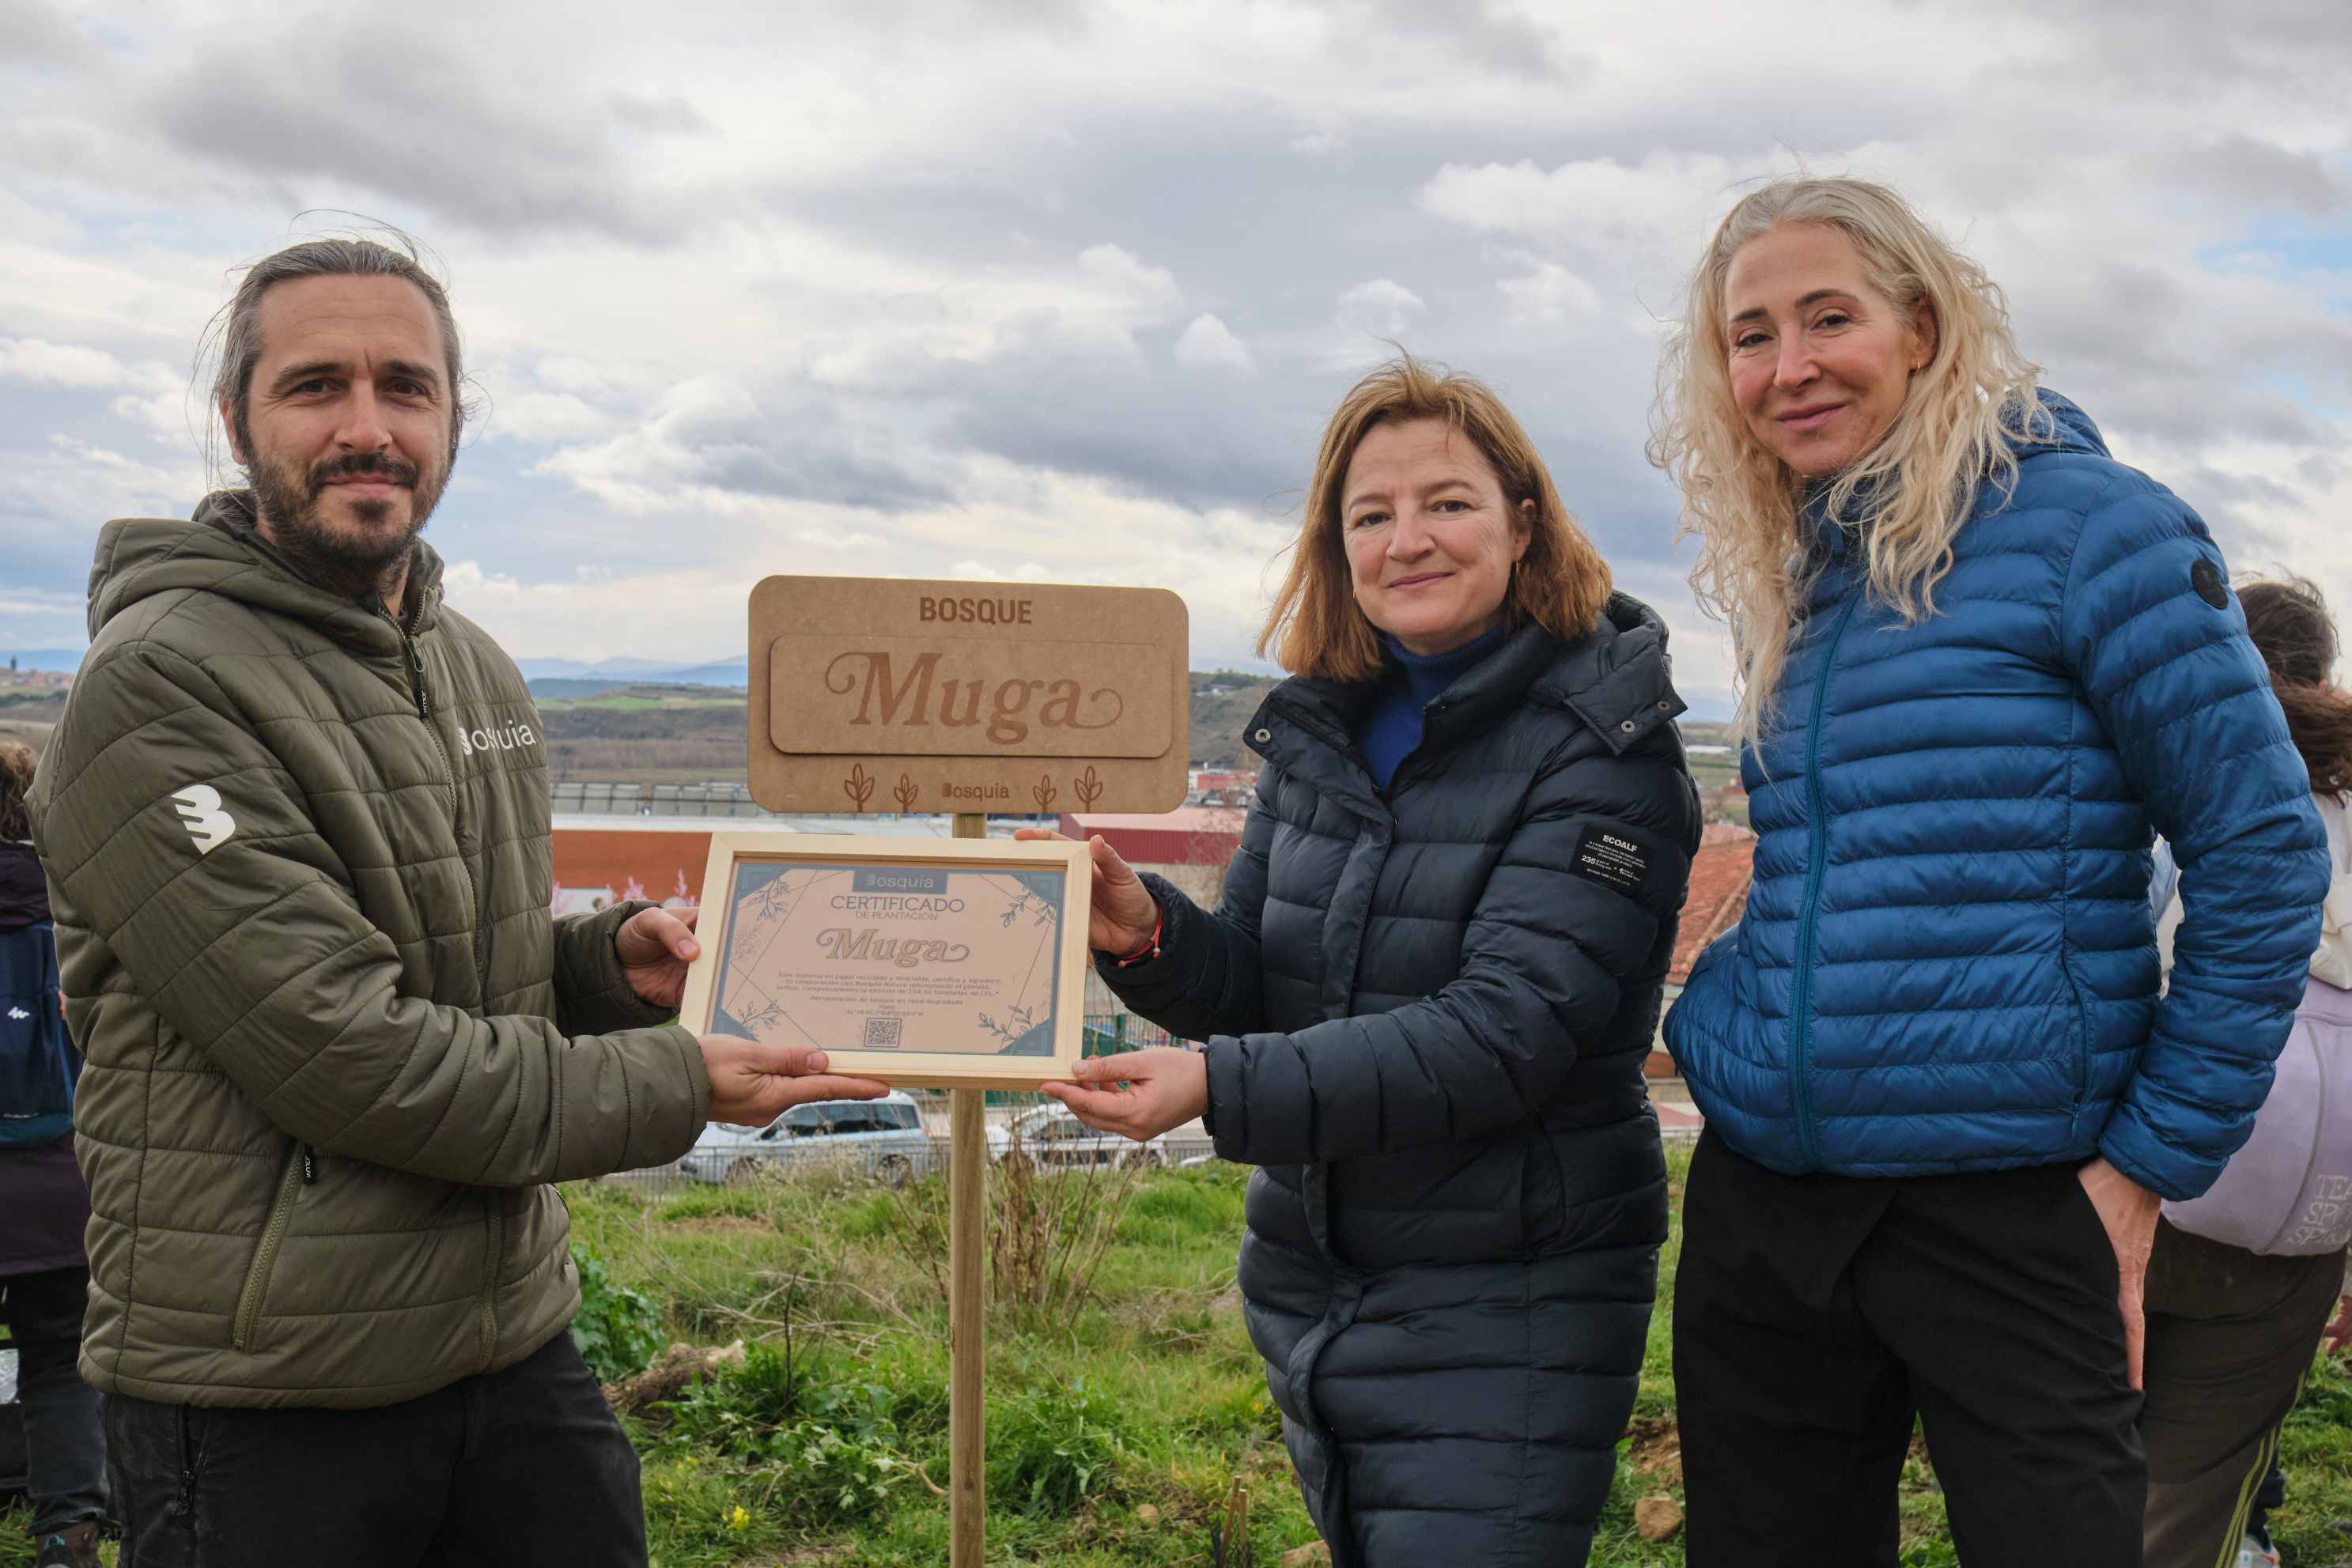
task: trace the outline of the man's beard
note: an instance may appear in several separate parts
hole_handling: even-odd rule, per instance
[[[447,472],[427,477],[413,464],[380,454],[357,454],[315,465],[303,476],[263,457],[250,465],[248,477],[259,518],[268,525],[274,546],[302,577],[322,589],[355,600],[380,597],[404,573],[415,541],[438,501]],[[363,476],[405,486],[410,491],[410,516],[405,528],[389,538],[352,537],[331,528],[320,516],[327,487],[338,479]],[[358,522],[375,527],[388,517],[394,503],[385,499],[346,502]]]

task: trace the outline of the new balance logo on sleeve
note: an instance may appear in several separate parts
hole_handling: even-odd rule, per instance
[[[172,796],[179,815],[197,844],[200,854],[207,853],[234,834],[237,826],[232,815],[225,810],[218,791],[209,785],[194,785]]]
[[[12,1006],[9,1010],[7,1016],[11,1020],[22,1021],[30,1018],[33,1014],[21,1008]]]

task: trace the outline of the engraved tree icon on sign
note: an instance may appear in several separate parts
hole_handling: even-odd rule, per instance
[[[916,800],[919,797],[920,789],[908,774],[902,772],[893,793],[901,813],[911,813]]]
[[[852,773],[845,781],[845,791],[853,801],[855,812],[862,813],[873,797],[878,782],[875,777],[866,773],[860,763],[853,766]]]
[[[1041,774],[1039,780],[1032,787],[1031,793],[1041,812],[1050,811],[1053,801],[1059,794],[1051,779],[1050,774]]]
[[[1103,795],[1105,787],[1093,766],[1089,765],[1073,782],[1073,792],[1081,810],[1091,810]]]

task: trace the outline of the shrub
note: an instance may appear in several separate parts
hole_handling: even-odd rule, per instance
[[[988,1292],[997,1303],[1029,1309],[1045,1318],[1065,1318],[1092,1298],[1095,1279],[1143,1178],[1140,1164],[1046,1168],[1016,1139],[1004,1157],[993,1161],[987,1171],[983,1217]],[[891,1195],[900,1230],[945,1297],[949,1273],[950,1193],[947,1180],[933,1176]]]
[[[987,1488],[992,1505],[1032,1513],[1072,1512],[1087,1497],[1110,1490],[1117,1463],[1129,1451],[1114,1402],[1087,1388],[1083,1378],[1067,1385],[1052,1385],[992,1407],[986,1444]]]
[[[604,1260],[575,1239],[570,1252],[580,1280],[583,1302],[570,1330],[581,1354],[601,1383],[614,1383],[645,1370],[663,1347],[663,1320],[661,1311],[645,1296],[629,1288],[613,1283]]]
[[[881,1511],[913,1471],[913,1464],[899,1453],[891,1392],[876,1383],[837,1381],[814,1359],[798,1362],[788,1353],[765,1344],[749,1346],[742,1364],[698,1382],[668,1406],[673,1420],[662,1442],[670,1452],[712,1451],[743,1463],[760,1484],[761,1503],[783,1518],[811,1524],[866,1517]]]

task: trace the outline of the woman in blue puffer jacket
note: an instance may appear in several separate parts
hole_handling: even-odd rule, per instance
[[[1746,918],[1700,959],[1665,1030],[1708,1125],[1690,1173],[1675,1301],[1676,1378],[1693,1566],[1895,1563],[1897,1472],[1920,1420],[1964,1563],[2137,1565],[2146,1473],[2137,1435],[2142,1278],[2160,1201],[2200,1194],[2247,1135],[2301,994],[2330,870],[2310,786],[2205,525],[2162,486],[2113,460],[2086,414],[2044,391],[2014,344],[1999,289],[1886,188],[1848,179],[1795,179],[1758,189],[1732,209],[1700,262],[1664,372],[1653,456],[1676,478],[1702,551],[1695,584],[1734,630],[1742,680],[1742,765],[1759,841]],[[2162,999],[2147,894],[2152,829],[2176,845],[2187,913]]]

